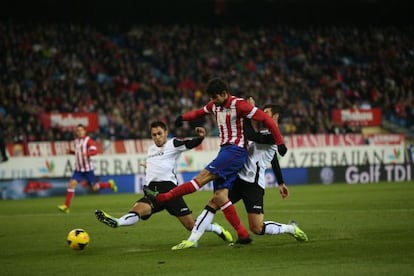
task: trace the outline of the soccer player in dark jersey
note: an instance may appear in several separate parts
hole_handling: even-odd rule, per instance
[[[150,129],[150,133],[154,144],[149,147],[147,151],[147,157],[145,166],[146,180],[146,185],[152,189],[163,192],[167,192],[175,187],[178,183],[177,176],[177,162],[182,153],[196,147],[201,144],[206,134],[206,130],[200,126],[195,129],[197,137],[193,138],[181,139],[176,138],[168,139],[168,130],[166,124],[160,121],[151,122]],[[187,230],[191,231],[194,225],[194,219],[189,208],[181,196],[164,203],[151,202],[146,195],[137,201],[132,207],[129,212],[119,218],[114,217],[101,210],[96,210],[95,215],[99,221],[113,228],[120,226],[128,226],[136,224],[139,220],[146,220],[150,218],[152,214],[157,213],[163,210],[167,210],[171,215],[176,217]],[[230,232],[226,230],[217,223],[210,223],[206,228],[220,236],[224,241],[232,242],[233,239]]]

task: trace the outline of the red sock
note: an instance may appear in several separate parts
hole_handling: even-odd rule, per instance
[[[242,224],[240,219],[234,206],[231,201],[229,201],[220,207],[227,220],[237,232],[239,238],[242,239],[246,239],[250,236],[247,230],[243,224]]]
[[[98,184],[97,182],[99,189],[110,189],[111,187],[110,183],[108,182],[99,182]]]
[[[75,193],[75,189],[67,189],[65,204],[69,209],[70,205]]]
[[[161,193],[157,195],[156,199],[159,203],[163,203],[172,199],[175,198],[188,194],[192,193],[196,191],[200,188],[200,186],[197,180],[193,179],[191,181],[181,184],[176,187],[165,193]]]

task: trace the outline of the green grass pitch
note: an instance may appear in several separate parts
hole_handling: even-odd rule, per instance
[[[96,195],[75,197],[70,215],[61,213],[55,207],[63,201],[63,197],[0,201],[0,275],[337,275],[414,275],[414,182],[348,185],[343,184],[291,186],[289,199],[281,200],[277,189],[267,189],[265,199],[265,219],[286,223],[291,219],[297,220],[310,239],[308,243],[298,243],[290,235],[264,236],[253,236],[255,243],[238,248],[229,247],[213,233],[206,233],[200,241],[198,248],[174,251],[169,248],[190,235],[177,220],[164,212],[154,215],[147,221],[140,221],[135,226],[112,229],[96,220],[94,210],[99,208],[118,216],[124,214],[140,195],[132,194]],[[90,235],[91,241],[87,249],[80,251],[70,250],[66,243],[66,235],[72,228],[84,228]],[[201,191],[185,197],[196,217],[212,194],[211,191]],[[243,222],[247,225],[246,214],[242,204],[238,202],[237,207]],[[215,220],[230,229],[221,212],[217,212]]]

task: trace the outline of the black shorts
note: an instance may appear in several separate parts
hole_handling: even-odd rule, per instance
[[[244,205],[247,213],[264,214],[264,200],[263,200],[265,192],[263,188],[258,185],[254,183],[250,183],[243,180],[238,177],[234,183],[232,188],[229,192],[229,199],[234,203],[239,202],[237,201],[243,200]]]
[[[145,196],[140,199],[136,202],[143,202],[148,204],[152,206],[152,213],[156,213],[161,211],[165,209],[173,216],[179,217],[191,214],[192,213],[182,197],[178,197],[171,200],[165,203],[161,204],[156,203],[153,205],[151,201]],[[159,191],[160,193],[164,193],[169,191],[177,186],[173,182],[167,181],[161,182],[150,182],[148,186],[151,190],[155,191]],[[151,216],[151,214],[146,216],[142,216],[141,219],[146,220]]]

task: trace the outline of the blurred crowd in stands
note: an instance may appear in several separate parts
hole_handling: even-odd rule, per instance
[[[258,105],[272,102],[284,105],[284,111],[280,127],[284,134],[360,132],[359,128],[332,124],[331,113],[334,108],[360,108],[381,107],[384,118],[406,129],[414,126],[414,26],[398,27],[309,26],[305,27],[279,26],[253,28],[232,26],[210,27],[199,25],[132,25],[126,28],[111,24],[104,27],[71,23],[0,22],[0,114],[6,143],[21,141],[46,141],[69,140],[73,138],[72,132],[53,128],[45,129],[39,119],[43,113],[58,112],[96,112],[99,116],[99,130],[91,135],[96,139],[125,139],[148,138],[149,121],[159,119],[167,122],[174,136],[193,135],[192,126],[199,124],[205,125],[211,135],[216,135],[217,131],[211,117],[189,124],[178,130],[173,127],[174,118],[182,112],[200,107],[209,100],[203,88],[208,78],[214,75],[223,76],[228,82],[233,94],[238,96],[253,95]]]

